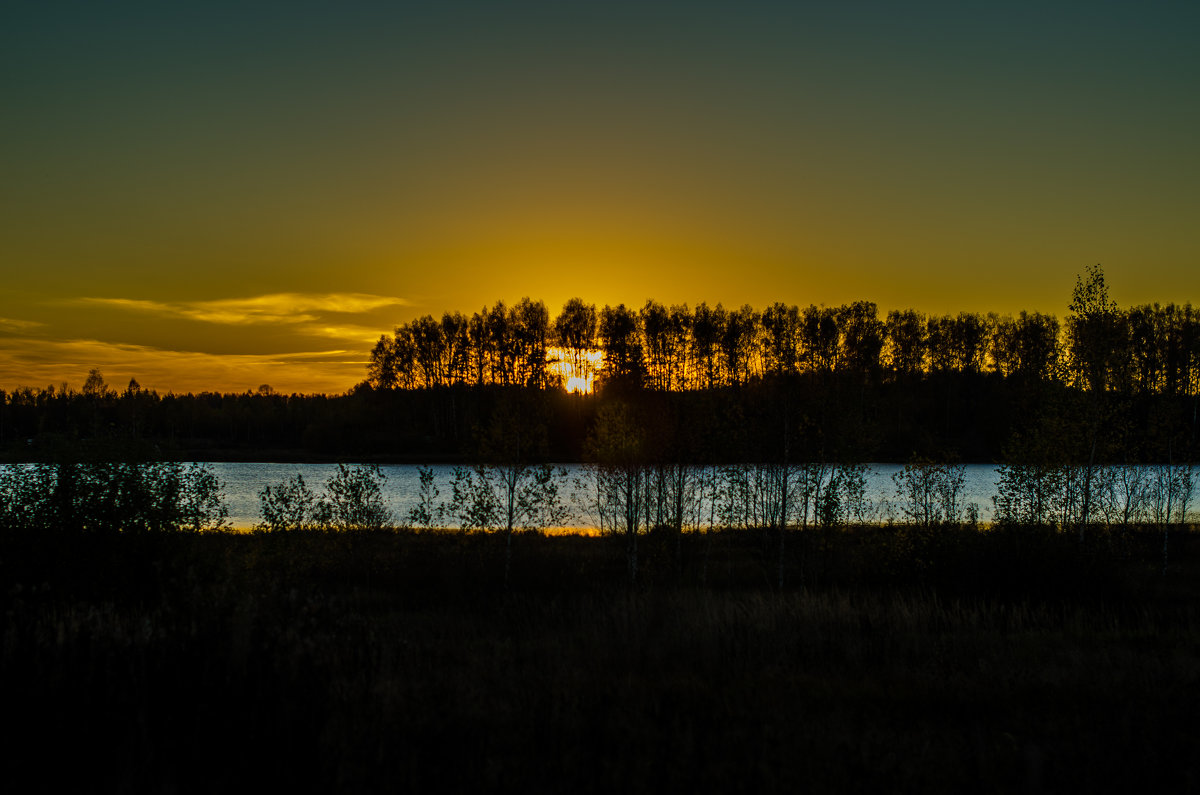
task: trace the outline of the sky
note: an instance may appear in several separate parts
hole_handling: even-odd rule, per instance
[[[838,305],[859,299],[932,313],[1038,310],[1064,316],[1076,275],[1099,263],[1119,304],[1200,302],[1200,4],[1193,2],[686,2],[441,0],[437,2],[72,2],[13,0],[0,13],[0,389],[70,382],[77,389],[93,366],[118,388],[131,378],[160,391],[246,391],[265,383],[280,391],[341,393],[363,379],[372,341],[417,316],[540,297],[554,315],[573,295],[602,304],[684,303]]]

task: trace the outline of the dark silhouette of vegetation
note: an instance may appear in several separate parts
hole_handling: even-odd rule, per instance
[[[1158,574],[1158,537],[1136,531],[1124,549],[1090,536],[1085,550],[1070,536],[1021,527],[905,535],[885,526],[853,526],[820,536],[782,594],[767,582],[757,536],[732,530],[684,537],[685,577],[679,577],[671,539],[648,534],[639,548],[638,588],[629,589],[622,539],[529,536],[516,557],[508,590],[497,565],[504,543],[498,535],[409,532],[116,534],[63,549],[50,568],[15,567],[9,547],[0,561],[0,604],[5,616],[0,692],[7,719],[20,728],[5,747],[8,781],[92,792],[285,788],[300,791],[480,790],[649,792],[680,787],[696,792],[982,791],[1185,791],[1198,774],[1189,725],[1199,707],[1200,583],[1195,535],[1179,537],[1168,577]],[[71,747],[72,765],[45,765],[45,747]],[[698,579],[706,545],[710,558],[705,586]]]
[[[539,420],[536,401],[525,396],[502,404],[492,416],[487,426],[477,431],[477,456],[480,463],[472,467],[456,467],[451,487],[453,496],[451,505],[438,513],[454,515],[463,529],[501,530],[505,538],[504,582],[507,588],[510,577],[514,530],[534,530],[561,525],[565,518],[565,509],[559,498],[559,487],[565,477],[565,470],[543,462],[547,451],[545,425]],[[422,518],[429,513],[426,508],[418,513]]]
[[[835,308],[774,303],[765,309],[646,304],[640,309],[594,306],[575,297],[554,318],[542,302],[525,298],[510,308],[501,302],[469,315],[455,313],[417,318],[381,338],[372,352],[366,380],[343,396],[281,395],[268,388],[239,394],[160,395],[132,383],[118,394],[94,371],[80,392],[64,386],[0,393],[0,452],[10,461],[43,461],[56,448],[86,440],[135,439],[195,460],[345,460],[476,463],[475,433],[516,390],[545,395],[539,410],[547,431],[547,461],[583,462],[585,443],[600,409],[616,400],[656,418],[652,425],[684,430],[702,412],[710,430],[701,441],[656,437],[652,445],[691,465],[777,458],[778,417],[769,421],[755,407],[769,400],[785,400],[791,408],[796,460],[948,460],[1027,463],[1033,438],[1052,430],[1060,463],[1091,465],[1195,460],[1200,379],[1200,314],[1189,305],[1117,307],[1098,266],[1079,277],[1065,322],[1041,313],[926,315],[915,310],[894,310],[881,319],[874,303],[859,301]],[[1085,485],[1084,515],[1091,518],[1091,485]],[[595,386],[593,394],[564,393],[570,387]],[[733,427],[744,421],[764,428]]]
[[[617,533],[625,539],[627,569],[630,583],[636,584],[638,571],[638,537],[645,527],[650,511],[648,504],[651,494],[645,430],[624,404],[612,403],[602,409],[588,443],[587,454],[591,479],[589,486],[591,505],[597,517],[600,530]]]
[[[965,480],[965,468],[961,465],[954,465],[917,460],[905,465],[904,469],[892,476],[901,514],[906,521],[925,528],[942,525],[957,525],[961,523],[967,512],[963,491]]]
[[[210,468],[203,465],[145,461],[128,458],[64,458],[56,462],[0,467],[0,533],[31,539],[187,531],[194,532],[223,529],[227,514],[220,485]]]
[[[383,503],[382,490],[386,479],[376,465],[362,465],[351,467],[339,463],[337,472],[328,479],[322,494],[314,494],[299,474],[273,487],[269,485],[259,494],[263,520],[258,529],[266,531],[301,530],[378,530],[393,523],[391,515]]]
[[[804,308],[777,303],[760,312],[747,305],[735,310],[701,304],[691,311],[685,304],[668,308],[651,300],[638,312],[620,305],[597,308],[574,297],[552,323],[543,304],[525,299],[510,311],[502,303],[467,318],[447,313],[439,323],[430,315],[400,326],[392,337],[381,338],[372,357],[368,381],[374,389],[438,387],[453,383],[473,385],[556,385],[553,365],[564,357],[580,375],[588,369],[587,351],[595,351],[603,356],[599,371],[603,383],[668,391],[706,389],[746,384],[759,379],[810,373],[855,373],[858,377],[900,380],[936,373],[996,374],[1006,378],[1058,381],[1094,390],[1117,389],[1171,395],[1194,395],[1200,382],[1200,316],[1190,305],[1144,306],[1122,310],[1109,299],[1102,271],[1097,266],[1078,282],[1065,328],[1054,316],[1023,312],[1014,317],[960,312],[957,316],[927,316],[915,310],[893,310],[881,321],[875,304],[861,300],[836,308],[811,306]],[[461,335],[457,330],[468,326],[482,329],[478,335]],[[456,366],[459,357],[477,363],[469,368]]]

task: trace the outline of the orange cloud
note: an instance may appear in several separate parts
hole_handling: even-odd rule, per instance
[[[358,314],[386,307],[408,305],[407,301],[401,298],[360,293],[277,293],[251,297],[202,301],[162,302],[136,299],[87,297],[75,299],[79,303],[97,305],[167,317],[182,318],[217,324],[241,325],[246,324],[281,324],[296,325],[316,321],[321,314]]]
[[[0,317],[0,331],[6,331],[18,333],[25,332],[38,327],[46,325],[40,322]]]
[[[146,346],[108,343],[96,340],[53,340],[0,337],[0,384],[41,387],[65,382],[77,388],[92,367],[99,368],[110,385],[120,389],[133,377],[144,387],[164,392],[242,392],[267,383],[280,392],[340,394],[364,378],[366,362],[364,353],[339,349],[284,354],[218,355],[197,352],[167,350]]]

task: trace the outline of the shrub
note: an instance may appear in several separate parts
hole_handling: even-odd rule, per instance
[[[0,469],[0,525],[6,533],[21,532],[76,534],[99,534],[211,530],[224,528],[228,515],[219,481],[206,465],[169,462],[131,462],[127,461],[17,465]]]
[[[300,474],[273,487],[269,486],[259,493],[263,521],[257,528],[268,531],[324,528],[349,529],[379,529],[391,523],[391,513],[383,504],[382,489],[386,478],[376,465],[349,467],[339,463],[337,473],[326,481],[324,493],[317,495],[309,488]]]

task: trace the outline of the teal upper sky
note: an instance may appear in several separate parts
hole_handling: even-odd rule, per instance
[[[682,3],[678,2],[182,3],[15,2],[0,9],[0,385],[43,382],[55,368],[81,365],[55,345],[86,342],[107,350],[271,358],[320,354],[359,366],[367,337],[411,316],[532,295],[555,309],[574,294],[596,302],[842,303],[860,298],[933,312],[1038,310],[1063,313],[1076,272],[1101,262],[1121,303],[1200,301],[1200,148],[1200,6],[1194,3]],[[342,313],[317,329],[278,321],[232,324],[190,313],[149,312],[147,306],[349,294],[380,297],[367,314]],[[21,347],[45,351],[33,360],[6,352]],[[346,380],[347,364],[320,387]]]

